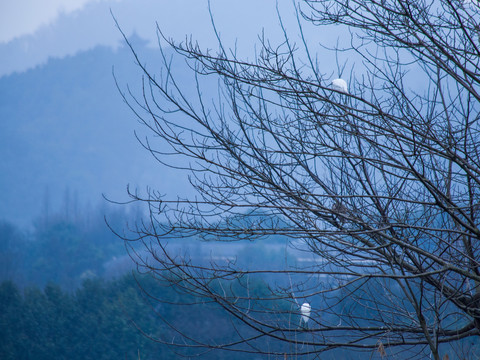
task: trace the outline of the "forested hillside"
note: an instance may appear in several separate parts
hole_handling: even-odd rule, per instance
[[[68,199],[86,205],[94,206],[103,201],[102,193],[115,200],[126,199],[126,188],[129,183],[132,188],[144,188],[148,185],[163,191],[181,186],[182,180],[178,177],[172,182],[172,174],[168,169],[160,168],[151,155],[143,149],[135,137],[135,131],[141,139],[143,132],[134,115],[124,103],[115,83],[114,72],[120,85],[124,90],[127,85],[137,89],[141,79],[129,49],[123,46],[116,50],[100,47],[61,59],[52,59],[46,64],[22,73],[17,73],[0,78],[0,167],[0,188],[4,189],[0,194],[0,218],[29,226],[33,218],[41,213],[60,206]],[[131,40],[149,65],[154,67],[159,55],[156,49],[147,48],[142,40],[134,36]]]

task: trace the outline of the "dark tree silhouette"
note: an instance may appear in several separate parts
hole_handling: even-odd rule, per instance
[[[308,356],[339,348],[372,352],[381,357],[405,351],[411,356],[440,358],[465,346],[465,339],[477,341],[480,330],[480,203],[479,46],[480,12],[476,1],[418,0],[341,0],[305,1],[297,5],[299,24],[310,22],[318,26],[318,31],[341,30],[349,45],[330,50],[337,54],[339,72],[350,73],[345,82],[332,80],[343,74],[326,75],[316,61],[316,51],[303,36],[297,44],[287,34],[279,47],[264,39],[255,61],[244,61],[220,42],[218,52],[204,51],[194,42],[178,43],[160,36],[189,66],[197,82],[183,90],[164,50],[162,72],[155,74],[133,53],[144,74],[143,96],[122,95],[155,138],[142,143],[161,163],[188,170],[197,195],[194,199],[171,199],[151,190],[144,196],[131,192],[133,199],[147,203],[150,210],[150,222],[138,225],[135,238],[144,242],[150,256],[132,253],[138,264],[167,282],[177,282],[185,291],[213,303],[231,315],[233,324],[244,323],[235,341],[220,344],[198,339],[187,329],[178,329],[175,339],[156,339],[187,347],[201,347],[271,354],[281,357]],[[287,263],[280,269],[264,268],[260,262],[249,268],[234,262],[203,262],[169,251],[172,241],[181,237],[232,242],[250,240],[252,247],[267,236],[288,236],[291,244],[316,255],[315,263]],[[249,293],[249,279],[262,274],[270,292],[254,296]],[[203,95],[201,86],[204,78],[218,80],[219,90],[215,100]],[[299,326],[300,306],[304,301],[313,304],[308,326]],[[340,60],[357,59],[354,67]],[[259,346],[267,338],[269,347]]]

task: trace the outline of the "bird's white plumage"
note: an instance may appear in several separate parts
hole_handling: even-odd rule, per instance
[[[301,305],[300,310],[301,315],[301,319],[305,324],[309,320],[311,311],[311,307],[310,304],[305,302]]]
[[[340,78],[336,79],[334,79],[331,84],[332,89],[338,91],[345,93],[348,93],[348,89],[347,82],[344,80]]]

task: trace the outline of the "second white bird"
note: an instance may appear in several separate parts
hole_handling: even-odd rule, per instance
[[[302,304],[300,308],[301,318],[301,324],[302,322],[306,325],[310,317],[311,312],[311,308],[310,304],[305,302],[305,303]]]

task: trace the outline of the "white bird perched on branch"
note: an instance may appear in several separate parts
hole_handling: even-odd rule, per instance
[[[306,326],[308,321],[310,317],[311,309],[311,307],[309,303],[306,302],[301,305],[300,310],[301,315],[300,324],[301,325],[303,321],[304,326]]]
[[[334,90],[348,94],[348,89],[347,82],[344,80],[340,78],[336,78],[338,79],[334,79],[331,84],[332,89]]]

